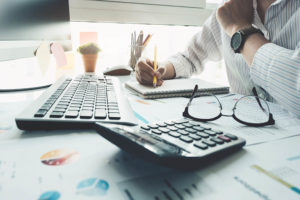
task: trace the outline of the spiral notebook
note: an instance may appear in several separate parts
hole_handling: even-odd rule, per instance
[[[225,86],[222,86],[215,84],[199,79],[173,79],[171,80],[165,80],[162,86],[157,87],[155,88],[151,86],[145,86],[140,84],[136,81],[129,81],[125,83],[125,86],[129,89],[135,92],[140,96],[146,99],[164,98],[173,97],[187,97],[191,96],[194,88],[197,83],[198,85],[198,90],[196,96],[203,95],[207,95],[207,93],[218,94],[224,94],[229,93],[229,87]]]

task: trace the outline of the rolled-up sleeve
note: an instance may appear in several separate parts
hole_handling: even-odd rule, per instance
[[[253,81],[258,85],[263,88],[273,97],[276,102],[280,104],[288,110],[297,115],[300,116],[300,42],[295,50],[291,50],[284,48],[272,43],[269,43],[264,45],[259,49],[255,55],[251,68],[251,76]]]
[[[185,51],[176,54],[167,60],[172,63],[175,69],[176,77],[188,77],[195,73],[199,73],[203,71],[203,65],[206,60],[212,60],[217,61],[222,59],[222,52],[220,47],[221,45],[221,39],[220,26],[216,18],[216,12],[214,12],[208,19],[203,26],[202,31],[198,33],[192,38],[187,47]]]

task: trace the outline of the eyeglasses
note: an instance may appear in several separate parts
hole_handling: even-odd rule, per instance
[[[232,117],[238,122],[245,125],[255,127],[260,127],[270,125],[274,125],[275,121],[271,112],[270,111],[268,103],[263,99],[258,96],[255,87],[252,91],[255,96],[244,96],[237,100],[232,110],[232,114],[222,114],[223,109],[219,99],[214,95],[209,93],[208,96],[212,97],[212,101],[206,102],[201,101],[200,98],[195,99],[195,96],[198,89],[198,85],[195,85],[195,87],[191,97],[183,113],[184,117],[192,119],[196,121],[204,122],[216,120],[223,116],[226,117]]]

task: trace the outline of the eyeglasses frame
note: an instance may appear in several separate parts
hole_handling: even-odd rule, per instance
[[[275,120],[273,119],[273,115],[270,111],[269,106],[267,102],[266,103],[269,113],[269,118],[267,122],[261,123],[252,123],[243,121],[236,117],[235,112],[237,103],[243,98],[252,96],[250,95],[241,97],[235,104],[232,110],[234,114],[230,115],[226,115],[222,114],[222,105],[220,101],[214,94],[208,93],[206,94],[214,96],[217,100],[219,104],[220,110],[220,114],[217,116],[213,118],[207,119],[202,119],[194,117],[191,115],[190,115],[188,111],[189,107],[190,106],[192,101],[195,97],[198,90],[198,85],[196,84],[194,88],[193,92],[189,100],[188,104],[187,104],[183,113],[183,117],[189,118],[196,121],[203,122],[213,121],[218,119],[223,116],[228,117],[232,117],[238,122],[245,125],[253,127],[261,127],[269,125],[273,125],[275,124]],[[262,106],[260,99],[255,88],[255,86],[252,91],[257,102],[262,110],[265,112],[265,110]]]

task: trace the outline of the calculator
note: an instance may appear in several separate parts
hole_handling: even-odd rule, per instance
[[[207,123],[203,123],[183,118],[184,119],[171,120],[158,122],[145,125],[129,126],[100,123],[95,123],[95,128],[98,133],[112,143],[124,150],[140,157],[151,161],[174,168],[183,169],[193,169],[198,168],[214,161],[220,160],[229,154],[242,148],[247,142],[242,138],[230,133],[210,127]]]

